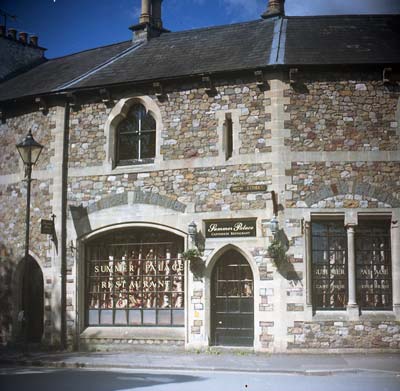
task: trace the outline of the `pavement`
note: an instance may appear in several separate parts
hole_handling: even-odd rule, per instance
[[[400,353],[380,354],[373,353],[361,354],[265,354],[246,351],[225,349],[212,349],[205,351],[189,351],[173,349],[162,351],[158,349],[133,349],[129,351],[114,352],[50,352],[36,351],[24,352],[1,348],[0,353],[0,365],[7,366],[33,366],[63,368],[115,368],[132,369],[210,371],[251,372],[287,374],[320,375],[320,376],[341,373],[379,372],[395,374],[400,377]]]

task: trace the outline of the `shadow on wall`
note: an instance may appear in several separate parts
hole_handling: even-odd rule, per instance
[[[290,246],[288,236],[287,238],[286,234],[282,228],[276,233],[276,239],[282,246],[283,250],[285,254],[279,261],[275,261],[276,266],[278,271],[285,279],[290,280],[298,281],[302,280],[302,278],[295,269],[293,265],[290,261],[290,257],[286,254]]]
[[[0,307],[0,345],[5,345],[11,341],[12,337],[12,321],[13,317],[12,310],[12,278],[15,268],[15,264],[11,261],[12,255],[7,249],[3,243],[0,246]]]

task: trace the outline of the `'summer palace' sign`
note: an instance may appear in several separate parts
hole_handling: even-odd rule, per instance
[[[231,237],[256,237],[256,218],[251,219],[240,219],[218,220],[211,220],[205,222],[206,234],[206,238]]]

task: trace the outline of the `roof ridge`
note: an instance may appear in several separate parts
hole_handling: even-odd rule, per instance
[[[182,30],[178,31],[174,31],[163,34],[159,37],[152,39],[155,39],[173,35],[191,32],[203,31],[212,30],[222,29],[230,27],[235,27],[240,25],[244,25],[260,23],[266,22],[276,19],[274,18],[270,18],[268,19],[260,19],[242,22],[239,22],[221,25],[202,27],[191,29]]]
[[[386,17],[395,16],[399,17],[400,15],[399,13],[390,13],[388,14],[337,14],[315,15],[307,15],[303,16],[299,15],[285,15],[285,17],[283,18],[290,19],[313,19],[326,18],[330,18],[341,17],[339,18],[348,17],[360,18],[371,17]]]

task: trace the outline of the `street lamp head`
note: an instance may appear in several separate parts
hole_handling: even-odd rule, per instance
[[[190,236],[195,236],[197,233],[197,226],[195,222],[193,220],[188,226],[188,232]]]
[[[35,165],[41,153],[43,146],[34,140],[30,129],[28,134],[22,142],[16,145],[16,147],[25,165]]]
[[[272,219],[270,221],[269,225],[271,232],[273,235],[274,236],[278,231],[279,227],[279,223],[275,215],[274,215]]]

